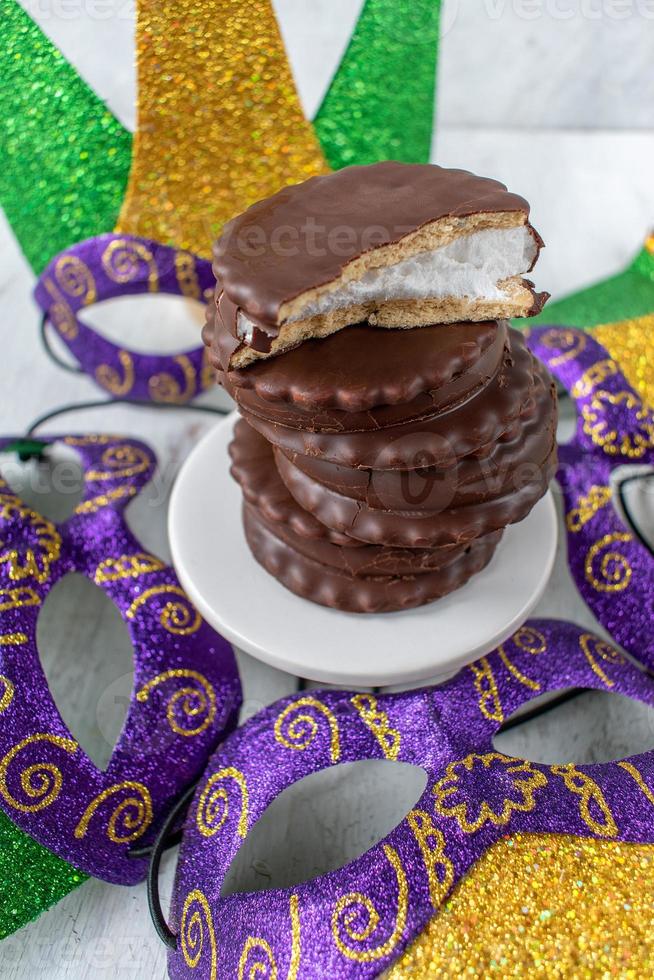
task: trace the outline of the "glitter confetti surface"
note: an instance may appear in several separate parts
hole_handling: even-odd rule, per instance
[[[353,164],[366,164],[393,158],[405,162],[428,162],[430,155],[434,105],[436,64],[439,32],[440,0],[367,0],[348,49],[315,120],[316,131],[330,166],[334,169]]]
[[[654,975],[654,853],[651,847],[552,835],[540,837],[519,834],[498,843],[480,860],[473,873],[461,882],[445,906],[386,975],[387,980],[418,980],[426,977],[442,980],[454,977],[564,977],[585,978],[606,977],[639,978]]]
[[[614,276],[557,301],[549,302],[542,313],[528,322],[529,327],[542,323],[562,324],[567,326],[588,327],[629,319],[635,319],[654,313],[654,236],[650,236],[641,250],[627,268]],[[514,321],[515,327],[525,327],[525,320]]]
[[[607,350],[611,356],[622,368],[626,377],[632,385],[650,405],[654,407],[654,312],[648,315],[615,323],[601,325],[593,329],[593,335]],[[654,280],[652,286],[652,308],[654,311]]]
[[[0,57],[0,202],[31,266],[39,273],[51,257],[72,243],[111,228],[118,213],[127,178],[131,148],[131,136],[77,74],[15,0],[0,0],[0,21],[3,25]]]
[[[304,118],[285,50],[269,0],[223,0],[219,8],[209,0],[142,0],[137,11],[137,50],[139,93],[138,125],[128,191],[117,230],[175,244],[206,257],[223,223],[257,200],[278,190],[282,185],[301,181],[327,169],[311,124]]]
[[[38,916],[43,911],[58,901],[86,879],[85,875],[54,855],[23,832],[17,829],[5,815],[0,811],[0,878],[3,894],[6,898],[0,903],[0,940]]]

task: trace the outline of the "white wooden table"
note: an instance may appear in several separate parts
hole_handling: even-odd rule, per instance
[[[463,4],[444,41],[441,86],[442,117],[447,124],[439,133],[435,160],[499,177],[532,201],[534,222],[548,243],[538,268],[537,284],[558,296],[620,268],[630,259],[654,221],[654,188],[651,177],[654,135],[644,129],[588,131],[582,90],[575,90],[576,115],[537,118],[539,125],[578,125],[580,129],[529,129],[528,105],[515,97],[520,68],[514,66],[512,88],[496,78],[486,113],[461,97],[461,70],[469,16]],[[339,866],[369,848],[404,816],[423,788],[422,773],[393,763],[363,763],[356,767],[337,767],[287,792],[253,830],[237,861],[232,886],[244,888],[289,884]],[[149,922],[144,885],[126,889],[91,879],[36,921],[0,944],[0,975],[10,980],[131,978],[141,980],[165,977],[165,953]],[[51,689],[71,730],[99,765],[105,764],[121,725],[131,687],[131,648],[117,613],[94,585],[73,575],[58,586],[45,604],[39,626],[39,646]],[[97,398],[100,393],[88,379],[65,374],[48,361],[38,343],[37,316],[30,294],[34,279],[0,213],[0,314],[3,324],[3,433],[20,433],[41,413],[62,403]],[[654,722],[649,711],[611,694],[589,694],[502,737],[501,749],[550,762],[607,759],[654,746]],[[160,472],[156,482],[128,509],[129,521],[147,549],[169,558],[166,536],[166,504],[172,482],[189,449],[213,420],[189,411],[160,412],[118,407],[74,413],[44,428],[43,432],[119,431],[148,440],[159,454]],[[98,28],[82,14],[76,19],[43,21],[44,27],[127,124],[133,123],[133,74],[130,67],[131,22],[116,18]],[[154,297],[128,301],[93,318],[109,332],[119,332],[121,323],[133,317],[129,341],[175,347],[197,335],[197,322],[179,300]],[[299,680],[237,653],[244,689],[243,718],[299,687]],[[599,629],[575,591],[561,549],[552,580],[536,614],[564,618]],[[621,78],[630,95],[621,125],[651,125],[651,100],[634,101],[638,78]],[[317,104],[320,94],[301,60],[301,33],[287,29],[284,36],[297,47],[296,68],[306,104]],[[32,494],[29,474],[0,457],[0,469],[40,507],[46,507],[44,494]],[[570,58],[588,54],[586,29],[575,22],[570,35]],[[172,886],[175,852],[165,857],[160,886],[165,908]],[[605,126],[615,126],[618,103],[607,96],[596,117]],[[540,106],[548,94],[570,108],[546,78],[533,102]],[[47,504],[54,516],[63,517],[74,502],[52,496]],[[512,60],[525,54],[516,34],[507,32]],[[300,11],[299,0],[275,0],[276,8]],[[466,80],[479,94],[486,68]],[[633,45],[640,43],[632,24],[623,29]],[[97,52],[112,49],[111,72]],[[226,396],[214,391],[207,399],[226,405]],[[648,64],[636,50],[629,65]],[[37,18],[45,7],[24,3]],[[651,34],[641,48],[651,53]]]

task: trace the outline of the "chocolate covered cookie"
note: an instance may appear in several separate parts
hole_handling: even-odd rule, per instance
[[[497,181],[438,166],[384,162],[370,166],[348,168],[289,187],[256,204],[228,224],[214,248],[214,270],[218,281],[215,331],[220,367],[224,372],[285,351],[309,339],[324,337],[362,321],[378,327],[408,328],[433,324],[527,316],[540,312],[548,294],[535,292],[532,282],[522,277],[533,268],[543,243],[529,221],[529,204]]]

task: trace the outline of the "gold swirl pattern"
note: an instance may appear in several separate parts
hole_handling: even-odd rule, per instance
[[[297,894],[292,894],[289,903],[290,911],[292,940],[291,945],[291,957],[287,980],[297,980],[301,957],[301,926],[299,912],[299,899]]]
[[[625,657],[614,647],[605,641],[599,639],[591,634],[586,633],[579,637],[580,646],[592,670],[608,688],[614,687],[614,682],[607,675],[598,662],[598,657],[606,663],[621,665],[625,664]]]
[[[12,632],[14,633],[0,634],[0,646],[13,646],[22,645],[28,642],[28,635],[22,632]]]
[[[249,936],[245,943],[239,960],[238,971],[238,980],[257,980],[264,976],[269,980],[278,980],[278,969],[272,949],[267,941],[259,937]],[[291,956],[286,980],[297,980],[301,955],[301,938],[298,895],[294,893],[290,896],[291,942]]]
[[[184,296],[201,301],[201,292],[196,269],[195,258],[193,254],[187,251],[182,250],[175,252],[175,268],[177,281],[181,292]]]
[[[567,789],[572,793],[580,797],[579,809],[582,819],[593,832],[604,837],[616,837],[619,831],[612,814],[600,787],[591,777],[577,769],[575,765],[571,764],[550,766],[550,770],[553,774],[562,778]],[[595,809],[595,813],[591,812],[591,807]]]
[[[184,389],[180,386],[179,381],[168,372],[162,372],[151,377],[148,383],[149,391],[153,401],[174,404],[183,404],[190,400],[196,393],[196,372],[192,363],[187,355],[182,354],[174,356],[173,360],[181,369],[184,379]]]
[[[519,649],[534,656],[537,656],[545,652],[547,648],[547,641],[543,633],[530,626],[522,626],[511,638],[511,642]]]
[[[168,601],[161,612],[159,620],[166,631],[175,635],[184,636],[196,633],[202,623],[201,617],[182,588],[175,585],[159,585],[147,589],[132,602],[125,614],[128,619],[133,620],[139,608],[154,596],[163,594],[179,596],[182,601]]]
[[[142,836],[150,825],[154,816],[150,792],[144,784],[134,781],[125,781],[107,788],[92,800],[75,828],[74,835],[79,840],[86,835],[92,817],[105,800],[126,791],[134,794],[126,796],[111,813],[105,834],[113,843],[120,844],[131,842]]]
[[[147,682],[136,694],[136,699],[142,703],[147,701],[152,690],[170,679],[179,678],[187,678],[197,682],[197,687],[185,686],[175,691],[168,702],[166,710],[166,715],[169,726],[175,733],[187,737],[196,736],[210,727],[216,717],[216,697],[213,686],[201,673],[191,669],[175,668],[159,674]],[[187,720],[196,722],[195,726],[187,729],[179,724],[177,716],[178,708]]]
[[[213,774],[207,782],[201,793],[196,812],[196,824],[201,834],[206,837],[212,837],[221,830],[229,815],[229,799],[227,790],[224,784],[226,780],[233,780],[238,786],[240,791],[241,803],[237,829],[237,833],[241,838],[245,838],[248,827],[249,805],[249,797],[245,775],[241,771],[233,767],[227,767]]]
[[[101,457],[101,469],[91,469],[85,473],[85,481],[90,482],[130,477],[146,471],[151,466],[151,458],[142,448],[128,444],[109,446],[103,453]]]
[[[197,968],[203,953],[205,943],[203,917],[205,922],[209,941],[210,957],[210,969],[209,976],[210,980],[216,980],[217,972],[217,946],[212,915],[208,902],[204,894],[198,889],[194,889],[187,895],[183,907],[180,926],[181,948],[185,963],[192,969]]]
[[[94,577],[96,584],[116,581],[127,578],[137,578],[143,575],[162,570],[166,567],[163,562],[151,554],[144,552],[139,552],[132,555],[122,555],[117,558],[107,558],[99,564],[95,572]]]
[[[584,567],[586,580],[596,591],[608,593],[624,591],[629,586],[633,572],[632,568],[627,557],[616,551],[604,551],[613,544],[630,542],[634,539],[630,533],[622,532],[613,532],[605,535],[590,547],[586,557]],[[602,552],[599,570],[599,577],[595,571],[595,562]]]
[[[263,938],[250,936],[246,941],[240,956],[238,967],[238,980],[257,980],[261,977],[267,980],[278,980],[278,972],[275,958],[269,943]]]
[[[641,399],[635,392],[628,390],[612,393],[602,389],[598,389],[589,404],[582,406],[581,412],[584,423],[583,430],[607,455],[619,455],[639,459],[654,446],[654,420],[650,411],[645,408]],[[635,420],[639,423],[637,431],[625,432],[620,436],[616,430],[609,429],[605,416],[605,408],[607,404],[611,406],[623,406],[628,410],[633,411]]]
[[[358,892],[349,893],[339,898],[334,907],[331,923],[332,933],[336,946],[343,955],[356,962],[362,963],[373,962],[389,955],[397,945],[405,929],[408,905],[408,884],[405,872],[398,854],[391,845],[383,844],[383,851],[396,876],[398,895],[397,909],[393,931],[387,940],[373,948],[359,948],[351,943],[365,943],[373,936],[380,922],[380,915],[369,897]]]
[[[74,447],[82,447],[104,445],[117,441],[121,437],[114,434],[98,434],[96,433],[77,436],[73,435],[65,436],[62,441],[67,445]]]
[[[474,678],[474,684],[478,697],[478,705],[481,713],[487,720],[502,723],[504,719],[504,714],[496,681],[492,668],[487,657],[483,657],[476,663],[470,664],[470,669]]]
[[[390,725],[388,716],[385,712],[378,709],[378,701],[372,694],[362,693],[352,697],[351,702],[358,712],[363,722],[371,731],[379,743],[386,758],[395,761],[399,755],[401,744],[401,733]]]
[[[42,585],[49,579],[51,566],[61,555],[61,538],[53,523],[22,503],[18,498],[10,494],[0,493],[0,520],[19,520],[25,522],[36,538],[36,546],[26,547],[22,554],[15,548],[9,547],[0,552],[0,564],[7,563],[10,577],[15,582],[31,577]]]
[[[17,608],[40,605],[41,601],[40,597],[36,591],[28,586],[8,589],[0,589],[0,612],[2,612]]]
[[[592,485],[589,490],[587,495],[580,497],[576,507],[571,509],[566,515],[566,527],[572,533],[578,533],[592,518],[597,512],[608,504],[612,498],[612,490],[610,486],[598,485]]]
[[[132,282],[140,278],[140,263],[144,263],[147,268],[147,276],[148,288],[150,292],[157,292],[159,287],[158,278],[158,270],[152,253],[146,246],[139,242],[122,239],[116,239],[110,242],[102,256],[102,266],[109,279],[120,284]]]
[[[57,259],[54,270],[55,280],[67,295],[80,299],[84,306],[94,303],[97,298],[96,284],[92,273],[88,266],[78,257],[71,255],[64,255]]]
[[[62,336],[69,341],[76,339],[79,330],[77,320],[72,309],[58,288],[50,278],[46,277],[44,280],[44,286],[54,301],[53,305],[48,309],[48,317]]]
[[[547,348],[553,350],[564,348],[563,352],[549,360],[549,367],[555,367],[561,365],[574,358],[586,348],[586,336],[580,331],[568,329],[552,329],[544,333],[541,337],[541,343]]]
[[[461,829],[466,833],[473,833],[489,822],[498,827],[508,824],[513,812],[530,812],[535,808],[535,793],[547,785],[547,777],[529,761],[512,758],[493,752],[482,755],[472,753],[462,760],[448,763],[445,776],[434,785],[435,809],[440,816],[456,819]],[[500,798],[493,790],[492,783],[510,783],[510,794]],[[491,783],[486,792],[491,798],[486,800],[480,790],[480,779],[487,783],[490,777]]]
[[[654,806],[654,793],[645,782],[643,777],[639,770],[631,763],[627,761],[620,761],[616,764],[626,771],[633,779],[647,800]]]
[[[511,642],[520,650],[534,656],[541,655],[547,648],[547,642],[545,636],[533,627],[523,626],[511,638]],[[502,644],[498,649],[499,656],[506,668],[516,681],[530,690],[538,693],[541,689],[541,685],[522,672],[509,657],[504,646]]]
[[[75,509],[75,513],[81,515],[90,514],[94,514],[105,507],[121,499],[130,498],[136,495],[136,488],[129,485],[124,485],[108,490],[105,494],[101,494],[80,503]]]
[[[47,733],[38,733],[25,738],[15,745],[6,754],[0,762],[0,794],[12,808],[24,813],[34,813],[49,807],[60,795],[63,779],[60,769],[53,763],[45,762],[32,764],[21,771],[20,776],[21,787],[26,796],[37,802],[23,803],[14,797],[7,786],[8,769],[13,760],[28,746],[43,742],[52,744],[69,754],[74,754],[78,748],[78,743],[71,739]]]
[[[587,369],[575,383],[571,389],[570,393],[572,398],[578,398],[587,397],[592,393],[596,386],[600,384],[608,378],[619,373],[619,369],[617,364],[613,359],[609,358],[597,362]]]
[[[330,737],[330,759],[333,764],[339,761],[340,755],[340,737],[338,723],[336,718],[329,708],[316,698],[310,696],[306,696],[292,702],[283,709],[275,721],[274,728],[275,739],[286,748],[302,752],[312,744],[319,731],[319,724],[316,716],[309,712],[312,710],[326,719],[329,727]],[[288,721],[287,734],[284,733],[284,727]],[[295,712],[300,712],[293,718]]]
[[[0,675],[0,684],[4,689],[0,698],[0,714],[7,709],[11,703],[13,699],[15,691],[15,687],[12,681],[7,677],[3,675]]]
[[[418,809],[413,809],[408,815],[407,819],[421,852],[428,878],[431,901],[434,909],[438,909],[454,882],[454,865],[445,852],[446,841],[444,835],[433,823],[428,813]]]
[[[122,374],[111,365],[105,363],[100,365],[96,368],[95,375],[97,382],[106,390],[117,396],[123,396],[128,394],[134,385],[135,375],[132,356],[127,351],[120,349],[117,354],[118,359],[122,369]]]

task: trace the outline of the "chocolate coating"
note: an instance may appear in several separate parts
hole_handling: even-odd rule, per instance
[[[525,484],[514,487],[504,495],[466,506],[449,508],[438,511],[393,511],[374,509],[361,502],[337,493],[316,482],[294,466],[284,454],[276,450],[275,459],[280,476],[299,505],[328,527],[367,543],[402,548],[433,548],[448,544],[468,542],[523,519],[544,494],[556,468],[556,446],[554,445],[542,468],[537,470]]]
[[[242,419],[237,421],[234,430],[234,437],[228,449],[232,463],[230,472],[241,488],[246,501],[259,510],[272,522],[287,524],[300,536],[308,538],[326,538],[341,545],[356,547],[358,542],[327,528],[311,515],[298,506],[283,483],[274,464],[272,449],[266,441]]]
[[[481,213],[521,212],[528,217],[530,205],[521,197],[508,191],[502,183],[461,170],[451,170],[432,165],[412,165],[388,161],[369,166],[354,166],[289,187],[256,204],[227,224],[214,249],[214,272],[230,303],[243,310],[265,335],[276,336],[281,304],[308,290],[339,278],[349,261],[373,249],[399,242],[412,232],[436,220],[447,217],[462,218]]]
[[[493,445],[519,421],[532,418],[536,410],[535,395],[536,380],[534,359],[526,347],[523,336],[516,331],[509,330],[509,346],[500,369],[487,385],[460,404],[417,421],[361,432],[318,433],[267,422],[241,408],[242,416],[269,441],[290,454],[300,453],[349,467],[376,469],[403,470],[430,467],[446,468],[456,465],[459,458],[474,453],[492,452]]]
[[[436,549],[392,549],[367,545],[330,531],[301,509],[282,481],[275,464],[272,447],[257,433],[241,420],[236,425],[229,453],[234,461],[232,472],[243,491],[246,508],[254,508],[258,518],[275,535],[305,556],[353,575],[412,575],[440,568],[462,552],[466,546],[447,545]]]
[[[533,467],[542,468],[554,445],[557,419],[555,391],[548,378],[539,373],[537,377],[535,414],[496,443],[489,454],[481,458],[471,455],[457,461],[456,465],[447,469],[426,468],[417,470],[377,470],[345,467],[314,457],[295,453],[289,455],[290,461],[313,480],[338,493],[362,502],[375,509],[396,510],[440,510],[452,506],[463,506],[506,493],[515,486],[516,476]]]
[[[266,526],[269,531],[290,547],[304,556],[343,573],[357,577],[384,576],[413,576],[441,569],[458,559],[467,548],[467,544],[446,546],[434,549],[396,549],[383,546],[365,545],[354,548],[345,547],[333,543],[326,538],[306,538],[296,534],[289,525],[268,521],[259,509],[254,508],[257,520]],[[244,508],[251,508],[246,503]]]
[[[498,361],[506,338],[506,325],[493,321],[428,326],[412,330],[381,330],[365,325],[347,328],[324,340],[307,341],[284,356],[258,362],[245,369],[230,371],[226,380],[239,397],[252,391],[262,403],[278,409],[280,402],[304,415],[319,410],[335,409],[348,413],[366,412],[377,407],[410,403],[427,391],[441,392],[458,376],[471,372],[490,348]]]
[[[265,421],[311,432],[353,432],[384,428],[433,416],[437,412],[443,411],[464,400],[483,388],[500,369],[508,337],[508,326],[504,323],[495,325],[495,337],[483,353],[478,353],[472,366],[457,370],[453,364],[449,379],[438,386],[422,390],[409,400],[372,405],[367,409],[348,411],[329,407],[299,410],[294,404],[272,402],[259,396],[257,391],[232,386],[230,382],[235,372],[218,374],[219,380],[241,408]],[[368,359],[372,365],[361,375],[360,396],[368,394],[370,403],[375,400],[376,378],[374,348],[368,347]],[[321,350],[308,351],[312,344],[319,343],[329,351],[332,343],[313,341],[305,344],[288,355],[303,353],[296,377],[302,378],[302,360],[317,367],[321,360]],[[345,358],[350,347],[358,351],[367,344],[362,336],[375,328],[354,327],[334,336],[334,340],[352,333],[354,342],[342,346]],[[408,351],[406,359],[402,356],[397,366],[419,364],[421,360],[419,354],[422,344],[416,352]],[[394,350],[396,361],[401,347],[396,336],[388,336],[394,344],[388,346],[390,351]],[[275,358],[261,363],[261,367],[283,363],[286,358]],[[438,326],[437,331],[445,332],[447,328]],[[373,382],[371,388],[366,387],[369,379]],[[383,335],[397,333],[385,330]],[[434,328],[421,328],[428,332]],[[389,375],[392,369],[389,363]]]
[[[447,594],[462,586],[491,560],[500,537],[499,533],[475,542],[456,559],[441,569],[410,577],[388,576],[355,577],[320,563],[299,553],[275,535],[258,519],[256,510],[245,506],[243,516],[246,539],[256,560],[285,587],[296,594],[322,605],[353,613],[376,613],[397,611],[423,605]]]

